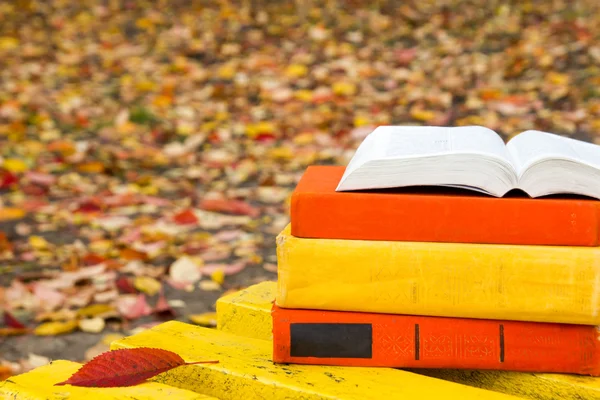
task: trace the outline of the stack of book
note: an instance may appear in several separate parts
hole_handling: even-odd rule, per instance
[[[379,127],[364,140],[347,166],[310,166],[305,172],[291,198],[291,223],[277,236],[278,288],[272,313],[274,346],[273,361],[279,363],[420,368],[487,369],[600,375],[600,231],[600,146],[537,131],[524,132],[505,144],[497,133],[481,127],[447,128],[411,127]]]

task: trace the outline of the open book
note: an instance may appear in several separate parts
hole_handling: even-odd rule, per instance
[[[533,198],[553,194],[576,194],[600,199],[600,146],[545,132],[530,130],[518,134],[505,144],[501,137],[491,129],[479,126],[452,127],[398,126],[380,126],[369,134],[359,146],[348,165],[336,191],[343,191],[414,186],[445,186],[469,189],[500,197],[514,189],[520,189]]]

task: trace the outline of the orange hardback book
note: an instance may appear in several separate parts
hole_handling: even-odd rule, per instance
[[[565,373],[600,376],[600,349],[599,330],[594,326],[526,322],[382,314],[292,309],[284,309],[274,305],[272,309],[273,329],[273,362],[278,363],[371,367],[477,369],[487,369],[528,372]]]
[[[344,166],[309,166],[300,180],[291,197],[291,232],[294,237],[309,238],[469,243],[575,246],[600,246],[600,201],[581,197],[535,198],[512,196],[500,198],[448,188],[432,188],[339,192],[334,191],[344,172]]]

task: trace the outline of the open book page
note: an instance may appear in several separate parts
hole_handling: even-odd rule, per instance
[[[519,134],[510,140],[506,147],[513,158],[518,175],[522,175],[525,170],[538,162],[553,159],[558,159],[569,160],[589,165],[589,166],[600,169],[600,146],[545,132],[533,130],[529,130]]]
[[[458,153],[474,153],[496,157],[503,160],[512,165],[512,159],[502,138],[497,133],[490,129],[478,126],[467,126],[463,127],[449,128],[450,141],[452,144],[452,151]]]
[[[454,127],[397,126],[384,126],[376,129],[364,140],[373,139],[377,144],[373,147],[369,145],[369,150],[374,157],[364,157],[369,159],[386,158],[412,158],[453,153],[474,153],[496,157],[506,160],[511,160],[501,137],[495,132],[487,128],[476,126]],[[363,159],[358,150],[356,156]]]
[[[458,162],[455,156],[465,155],[467,161],[471,157],[479,163],[484,159],[489,164],[495,164],[496,171],[501,171],[502,179],[511,186],[516,177],[510,156],[502,139],[497,133],[490,129],[478,126],[452,127],[402,126],[382,126],[374,130],[360,145],[347,167],[338,187],[341,191],[347,178],[352,180],[351,187],[363,187],[366,183],[356,183],[356,179],[384,179],[390,184],[399,180],[408,184],[421,174],[426,174],[422,182],[433,182],[448,179],[448,185],[452,185],[454,181],[468,182],[473,174],[472,167],[467,163]],[[369,161],[377,161],[378,165],[369,165]],[[450,173],[454,178],[444,176]],[[484,171],[477,171],[478,175]],[[491,172],[496,176],[498,172]],[[494,176],[490,180],[498,179]],[[415,172],[410,172],[411,167]],[[439,156],[439,160],[433,160]],[[368,166],[367,170],[362,169]]]

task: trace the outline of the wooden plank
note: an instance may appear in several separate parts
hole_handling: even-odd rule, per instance
[[[562,374],[521,373],[517,372],[478,370],[434,369],[406,369],[415,373],[480,388],[537,400],[553,400],[559,398],[565,400],[594,399],[600,399],[600,378]],[[217,301],[217,308],[218,328],[234,334],[266,340],[272,340],[272,321],[270,317],[271,307],[275,297],[276,289],[276,282],[263,282],[234,293],[224,296]]]
[[[301,399],[305,400],[320,399],[439,399],[451,400],[478,399],[509,399],[514,397],[394,369],[316,366],[308,365],[278,365],[271,362],[272,345],[269,341],[238,336],[213,329],[199,327],[176,321],[170,321],[135,335],[113,342],[111,348],[157,347],[175,352],[188,362],[206,359],[217,359],[220,363],[191,365],[179,367],[152,379],[157,382],[217,397],[224,400],[281,399]]]
[[[119,388],[93,388],[77,387],[69,385],[59,386],[53,384],[66,380],[81,367],[81,364],[70,361],[58,360],[23,374],[15,376],[0,382],[0,398],[16,400],[41,400],[74,399],[97,400],[115,400],[124,399],[150,400],[171,398],[185,400],[217,400],[216,398],[154,382],[149,382],[134,386]]]
[[[217,318],[217,329],[225,332],[229,332],[237,335],[251,338],[272,340],[272,319],[270,313],[271,306],[274,300],[274,295],[276,288],[276,282],[265,281],[240,291],[226,295],[219,299],[216,304]]]

